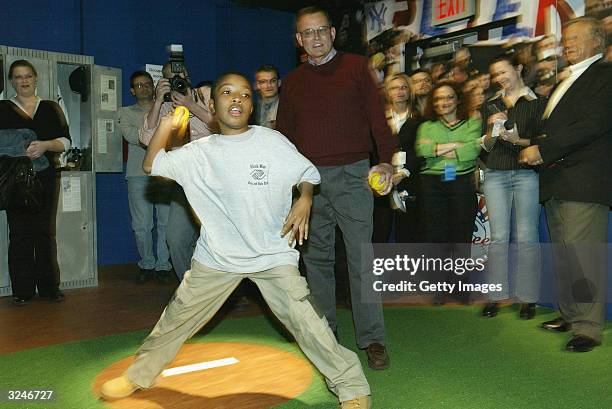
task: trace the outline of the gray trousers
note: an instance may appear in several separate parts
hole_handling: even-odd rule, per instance
[[[175,357],[178,351],[185,341],[199,331],[215,314],[243,278],[249,278],[258,286],[264,298],[272,311],[291,333],[304,353],[321,373],[325,376],[328,387],[342,401],[348,400],[371,393],[359,360],[355,353],[338,344],[324,317],[318,315],[308,298],[310,293],[305,279],[299,275],[298,267],[287,265],[253,273],[232,273],[210,269],[193,259],[191,270],[186,273],[173,298],[162,314],[158,322],[139,350],[136,359],[128,369],[126,375],[131,382],[145,388],[152,386],[156,378]]]
[[[592,203],[575,202],[550,199],[545,204],[547,221],[553,248],[558,286],[558,304],[561,316],[567,321],[572,323],[573,335],[586,335],[598,341],[602,340],[602,333],[605,323],[605,302],[607,288],[606,281],[607,255],[608,206]]]
[[[370,263],[362,259],[371,253],[371,243],[373,228],[373,195],[367,183],[367,174],[369,170],[369,160],[364,160],[349,165],[317,168],[321,176],[320,190],[313,197],[308,241],[302,248],[302,252],[307,271],[308,282],[318,308],[324,313],[333,330],[337,329],[334,268],[335,258],[335,226],[339,226],[343,234],[346,250],[354,322],[357,344],[362,349],[373,343],[385,344],[385,329],[380,296],[374,293],[372,289],[373,276]],[[364,247],[368,254],[362,254]]]
[[[166,230],[166,238],[174,270],[179,280],[182,280],[185,273],[190,267],[193,254],[196,242],[199,236],[199,223],[190,206],[180,185],[174,183],[174,190],[170,204],[168,219]]]

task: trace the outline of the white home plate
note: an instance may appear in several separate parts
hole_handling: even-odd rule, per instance
[[[231,365],[235,364],[239,362],[235,357],[228,358],[212,361],[204,362],[183,366],[167,369],[162,372],[162,376],[167,377],[172,376],[203,370],[219,367]]]

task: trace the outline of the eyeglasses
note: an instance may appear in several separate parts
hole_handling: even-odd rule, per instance
[[[137,89],[141,89],[146,87],[147,88],[152,88],[153,86],[153,84],[149,82],[145,82],[147,83],[135,83],[133,86],[133,88]]]
[[[308,39],[318,36],[320,37],[327,34],[330,30],[330,26],[321,26],[317,28],[310,28],[303,31],[299,33],[302,37]]]

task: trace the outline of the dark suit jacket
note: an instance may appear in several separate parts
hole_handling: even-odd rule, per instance
[[[543,125],[543,133],[532,142],[538,145],[544,162],[540,172],[540,198],[542,202],[553,197],[562,200],[596,203],[612,206],[612,63],[599,60],[589,67],[569,88]]]
[[[410,171],[411,176],[402,180],[398,186],[398,191],[406,190],[413,195],[420,194],[420,172],[424,162],[423,158],[417,156],[415,147],[417,131],[419,126],[426,121],[424,118],[419,117],[417,118],[408,118],[401,128],[398,134],[401,149],[406,153],[406,163],[404,167]]]

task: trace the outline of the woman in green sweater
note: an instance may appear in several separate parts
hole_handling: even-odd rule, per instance
[[[434,87],[428,112],[430,120],[421,124],[417,132],[416,149],[417,154],[426,160],[421,172],[423,202],[425,211],[424,225],[426,242],[437,243],[465,244],[455,247],[454,257],[469,257],[469,246],[471,242],[477,208],[477,202],[474,177],[476,166],[475,162],[480,151],[481,121],[467,117],[465,106],[455,85],[447,82],[441,82]],[[450,250],[446,245],[442,254],[445,258]],[[457,275],[451,274],[449,278],[456,279]]]

